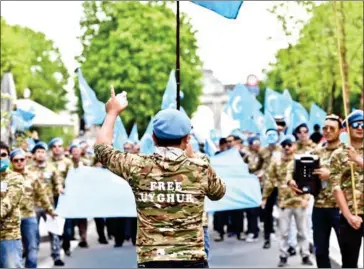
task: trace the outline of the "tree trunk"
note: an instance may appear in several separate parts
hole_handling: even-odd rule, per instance
[[[334,104],[335,94],[336,86],[336,82],[334,81],[331,87],[330,93],[329,94],[328,107],[327,111],[329,115],[330,114],[334,113]]]
[[[349,74],[349,68],[347,58],[346,34],[345,27],[346,18],[345,15],[343,2],[340,2],[340,4],[339,13],[341,18],[340,29],[341,38],[340,43],[341,43],[340,52],[339,52],[341,56],[342,62],[343,73],[344,87],[343,92],[346,96],[346,101],[344,105],[345,105],[348,113],[350,112],[350,95]]]

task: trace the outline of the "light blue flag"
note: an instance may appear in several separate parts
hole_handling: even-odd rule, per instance
[[[210,138],[216,146],[217,145],[219,144],[219,139],[220,141],[221,136],[218,130],[214,129],[213,128],[210,132]]]
[[[327,115],[327,113],[314,103],[311,106],[310,114],[309,125],[311,133],[313,132],[313,128],[315,124],[321,125],[319,126],[322,127],[324,126],[325,119]]]
[[[130,141],[135,144],[139,143],[139,138],[137,126],[137,122],[136,124],[135,122],[130,133],[129,138]]]
[[[289,126],[289,125],[291,121],[293,105],[293,101],[289,91],[288,89],[285,89],[282,95],[281,104],[281,105],[283,109],[283,115],[287,126]],[[277,115],[272,115],[275,116]]]
[[[134,196],[130,187],[126,181],[112,173],[106,169],[90,167],[82,167],[77,169],[70,169],[67,175],[65,193],[64,195],[60,195],[56,211],[59,216],[67,218],[93,218],[98,217],[102,218],[109,217],[136,217],[136,206]],[[96,190],[97,195],[94,194]]]
[[[195,135],[191,134],[190,139],[190,143],[195,153],[196,152],[200,152],[199,142]]]
[[[208,137],[205,141],[204,146],[204,150],[205,154],[209,156],[209,157],[214,156],[217,151],[217,148],[213,141],[209,138]]]
[[[269,88],[267,88],[265,94],[264,109],[264,113],[268,112],[272,114],[274,116],[281,115],[283,114],[282,111],[283,110],[281,102],[282,96],[281,94]]]
[[[229,19],[236,19],[239,13],[240,8],[243,3],[243,1],[191,1],[194,3],[208,9],[213,11],[222,16]]]
[[[120,117],[117,117],[115,124],[113,136],[113,146],[117,149],[121,151],[125,150],[124,149],[124,145],[127,141],[128,140],[128,136],[125,128]]]
[[[35,114],[29,111],[26,111],[21,109],[17,109],[17,110],[11,112],[11,127],[14,131],[18,131],[23,132],[29,129],[32,125],[33,124],[32,121],[35,116]]]
[[[161,108],[163,110],[169,108],[176,108],[176,104],[177,86],[176,79],[174,70],[173,69],[170,73],[168,82],[164,93],[163,96]]]
[[[84,114],[85,123],[88,125],[97,125],[102,124],[106,116],[105,104],[97,99],[95,92],[89,86],[83,76],[80,68],[78,68],[78,77],[82,103]]]
[[[348,133],[346,132],[342,132],[339,137],[341,142],[345,143],[344,144],[348,146],[349,144],[349,140]]]
[[[238,150],[234,148],[223,152],[210,158],[211,161],[211,165],[218,175],[226,183],[226,194],[220,201],[210,201],[207,197],[205,200],[205,211],[210,212],[223,211],[237,209],[241,209],[259,207],[262,199],[259,182],[258,178],[254,175],[249,174],[247,165],[243,161]]]
[[[231,97],[229,101],[229,105],[232,110],[232,118],[240,121],[240,129],[243,130],[254,131],[255,129],[253,118],[254,112],[260,110],[262,106],[259,102],[249,91],[244,85],[238,84],[232,93]]]
[[[288,128],[288,134],[292,134],[295,129],[300,125],[304,123],[308,124],[309,122],[309,117],[307,112],[305,108],[299,103],[293,100],[292,115],[290,124]]]
[[[228,98],[227,102],[224,107],[224,112],[229,115],[231,114],[231,110],[230,101],[232,94],[233,91],[232,90],[228,90],[227,92],[227,96]]]
[[[91,167],[82,167],[75,169],[70,169],[67,175],[66,182],[65,194],[60,195],[56,211],[58,215],[65,218],[126,217],[136,217],[136,205],[134,196],[130,187],[126,181],[112,173],[106,169]],[[225,182],[227,191],[224,197],[218,201],[210,201],[207,197],[205,200],[205,210],[209,212],[258,207],[261,201],[261,194],[259,181],[255,176],[248,173],[247,165],[243,162],[237,149],[233,149],[215,156],[211,158],[211,164],[217,174]],[[97,189],[97,195],[94,194]]]
[[[153,119],[152,117],[143,136],[141,139],[140,144],[140,152],[143,154],[153,154],[155,151],[155,145],[152,137],[153,131]]]

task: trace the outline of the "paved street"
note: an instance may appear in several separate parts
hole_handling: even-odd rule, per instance
[[[278,260],[278,241],[272,241],[272,248],[268,250],[263,250],[261,241],[253,243],[248,243],[231,238],[227,238],[224,242],[216,243],[211,240],[211,255],[210,267],[215,268],[255,268],[264,267],[269,268],[276,267]],[[110,241],[109,245],[100,245],[97,241],[97,237],[94,224],[92,223],[89,228],[88,241],[89,239],[90,249],[82,249],[76,248],[73,252],[71,257],[65,257],[66,268],[136,268],[136,254],[135,249],[130,242],[125,242],[123,247],[117,249],[113,248],[113,242]],[[299,255],[289,259],[289,267],[302,268],[301,261]],[[47,258],[40,262],[39,267],[45,268],[50,267],[54,264],[51,259]],[[42,243],[48,246],[41,249],[41,252],[45,252],[49,253],[49,243]],[[47,256],[43,253],[42,257]],[[75,241],[74,246],[77,245]]]

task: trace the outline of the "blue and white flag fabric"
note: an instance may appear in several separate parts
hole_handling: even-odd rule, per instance
[[[60,196],[56,210],[58,215],[65,218],[126,217],[136,217],[136,205],[134,196],[130,187],[127,182],[106,169],[91,167],[82,167],[75,169],[70,169],[65,182],[66,182],[65,194]],[[224,197],[218,201],[210,201],[207,197],[205,200],[205,211],[210,212],[259,207],[261,200],[261,194],[259,181],[255,176],[248,173],[248,168],[241,158],[237,149],[232,149],[210,158],[212,167],[214,168],[217,174],[225,182],[227,191]]]
[[[282,95],[279,93],[269,88],[267,88],[265,92],[264,111],[265,113],[268,112],[272,114],[273,116],[282,115],[282,108],[281,99]]]
[[[11,112],[11,127],[13,131],[18,131],[23,132],[29,129],[32,125],[33,118],[35,117],[35,114],[29,111],[26,111],[18,108],[17,110]]]
[[[155,151],[155,145],[152,137],[153,131],[153,119],[152,117],[143,136],[141,139],[140,144],[140,152],[143,154],[153,154]]]
[[[326,115],[327,117],[327,113],[314,103],[311,106],[310,114],[309,125],[311,133],[313,132],[313,128],[315,124],[318,124],[321,128],[324,126]]]
[[[117,149],[121,151],[125,150],[124,149],[124,145],[127,141],[128,140],[128,136],[126,130],[120,117],[117,117],[117,119],[115,123],[113,135],[113,146]]]
[[[307,112],[305,108],[299,103],[295,101],[293,101],[292,114],[291,121],[290,119],[290,124],[288,128],[288,134],[292,134],[296,128],[300,125],[304,123],[308,124],[309,122],[309,117]]]
[[[209,138],[208,137],[205,141],[204,146],[204,150],[205,154],[209,156],[210,157],[214,156],[217,151],[217,148],[213,141]]]
[[[194,3],[210,10],[213,11],[222,16],[229,19],[236,19],[239,13],[240,8],[243,3],[243,1],[191,1]]]
[[[84,113],[84,117],[86,125],[97,125],[102,124],[106,116],[105,104],[97,99],[96,95],[93,89],[90,88],[83,76],[80,68],[78,68],[78,75],[79,85],[82,103]]]
[[[195,153],[196,152],[200,152],[199,142],[195,135],[193,134],[191,134],[190,137],[190,141],[189,141]]]
[[[137,122],[136,124],[135,122],[130,133],[129,138],[130,141],[135,144],[139,143],[139,138],[137,126]]]

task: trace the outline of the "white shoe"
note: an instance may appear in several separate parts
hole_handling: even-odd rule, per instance
[[[255,239],[254,234],[248,234],[246,241],[246,242],[250,243],[259,241],[258,240],[258,237],[256,238]]]
[[[270,235],[270,239],[273,241],[277,240],[277,238],[275,234],[276,233],[271,233]]]

